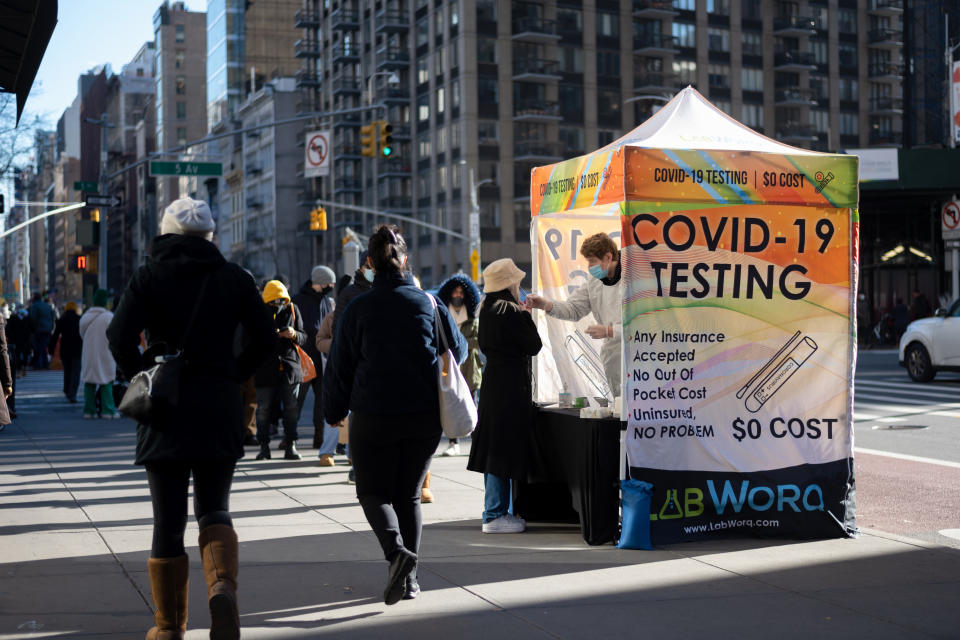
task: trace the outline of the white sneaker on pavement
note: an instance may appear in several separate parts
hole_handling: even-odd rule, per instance
[[[524,531],[526,524],[524,520],[508,514],[504,515],[492,521],[482,524],[482,532],[486,534],[519,533]]]
[[[460,456],[460,448],[459,443],[452,443],[440,454],[443,456]]]

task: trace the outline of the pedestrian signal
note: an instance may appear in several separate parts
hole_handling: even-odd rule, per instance
[[[375,126],[374,124],[369,124],[361,126],[361,134],[360,138],[361,142],[361,154],[365,157],[376,157],[376,149]]]
[[[385,121],[378,121],[379,134],[380,152],[383,157],[388,157],[392,155],[394,151],[392,134],[393,128],[389,122]]]
[[[88,264],[87,255],[83,254],[74,254],[72,257],[72,271],[79,272],[86,272]]]

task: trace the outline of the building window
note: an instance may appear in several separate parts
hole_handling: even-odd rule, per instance
[[[559,51],[560,56],[559,63],[560,71],[564,73],[583,73],[583,49],[580,47],[570,47],[560,46]]]
[[[741,0],[741,15],[743,19],[754,20],[761,20],[761,0]]]
[[[829,99],[829,79],[824,76],[818,76],[810,75],[810,88],[813,95],[813,99],[818,100],[824,100]]]
[[[429,94],[422,94],[417,97],[417,114],[419,122],[425,122],[429,120],[430,114],[430,98]]]
[[[417,48],[428,44],[429,40],[429,24],[427,18],[425,17],[417,21],[415,28],[415,43]]]
[[[618,131],[614,130],[598,130],[598,143],[600,147],[606,146],[614,141],[618,136]]]
[[[558,33],[562,35],[582,35],[583,28],[582,25],[582,11],[578,9],[559,7],[557,9],[557,17]]]
[[[177,135],[177,144],[181,146],[187,144],[187,131],[185,127],[179,127],[176,129]]]
[[[811,38],[809,41],[809,50],[813,55],[815,64],[824,65],[828,64],[828,44],[826,40]]]
[[[673,5],[675,9],[685,10],[690,11],[696,11],[696,0],[673,0]]]
[[[177,24],[175,27],[175,42],[180,43],[185,42],[185,27],[181,24]]]
[[[597,63],[597,76],[613,76],[615,77],[620,75],[620,52],[612,50],[598,49],[596,53]]]
[[[186,92],[186,81],[185,76],[176,76],[176,94],[180,95],[184,95]]]
[[[840,43],[838,48],[839,54],[839,65],[841,70],[850,73],[855,73],[857,65],[857,49],[856,44],[844,43]]]
[[[677,40],[677,45],[686,48],[696,48],[696,28],[694,24],[690,24],[679,22],[674,22],[672,26],[672,34]]]
[[[496,40],[492,38],[477,38],[477,46],[478,62],[495,64],[497,61]]]
[[[811,109],[810,112],[810,124],[817,133],[827,133],[829,130],[829,112],[825,110]]]
[[[746,68],[742,68],[741,73],[742,91],[754,91],[759,92],[763,90],[763,73],[762,69]]]
[[[620,110],[621,104],[620,91],[611,89],[599,89],[597,92],[597,108],[598,120],[603,121],[610,121],[614,123],[620,122],[621,114]]]
[[[459,22],[459,4],[458,0],[454,0],[456,1],[451,2],[450,9],[450,25],[454,27],[458,26]]]
[[[596,12],[597,37],[619,38],[619,14]]]
[[[680,84],[684,85],[688,84],[695,85],[697,81],[697,73],[696,62],[691,60],[674,60],[673,65],[673,71],[677,76]]]
[[[560,143],[568,155],[578,155],[583,152],[585,147],[584,142],[584,132],[583,128],[577,127],[559,127],[558,131]]]
[[[187,106],[185,102],[176,102],[176,119],[185,119],[187,116]]]
[[[839,77],[838,80],[839,100],[843,101],[859,101],[858,88],[858,82],[856,78],[851,78]]]
[[[840,115],[840,131],[841,135],[859,135],[859,118],[857,113],[841,112]]]
[[[498,127],[498,121],[492,121],[480,120],[477,125],[478,135],[478,144],[482,145],[489,144],[495,144],[499,142]]]
[[[445,49],[441,47],[435,50],[434,73],[437,77],[443,76],[446,70],[446,62]]]
[[[457,40],[455,40],[449,44],[449,68],[452,70],[456,70],[459,66],[459,44]]]
[[[476,4],[477,18],[478,22],[497,22],[497,0],[477,0]]]
[[[482,77],[478,79],[478,100],[480,104],[499,104],[498,93],[498,83],[496,78]]]
[[[741,120],[742,123],[754,129],[763,129],[763,105],[757,104],[751,104],[745,103],[742,105]]]
[[[178,69],[184,67],[185,61],[185,51],[176,51],[175,56],[175,67]]]
[[[584,117],[584,94],[582,86],[566,84],[559,84],[558,91],[561,113],[564,120],[575,122],[582,122]]]
[[[707,0],[707,14],[729,15],[730,9],[730,0]]]
[[[728,29],[710,28],[708,30],[708,49],[712,51],[725,52],[729,52],[729,37],[730,33]]]
[[[744,55],[762,56],[762,37],[761,32],[745,31],[741,33],[741,43],[743,56]]]
[[[426,58],[421,58],[416,61],[417,75],[417,84],[423,84],[429,82],[429,65]]]
[[[730,69],[729,65],[711,64],[708,67],[708,84],[710,88],[729,89],[730,87],[729,77]]]
[[[438,116],[445,113],[446,103],[445,88],[439,87],[436,91],[436,102],[437,112]]]
[[[435,17],[434,32],[437,37],[443,37],[445,21],[443,7],[438,5],[435,10],[434,17]]]
[[[839,32],[853,34],[857,32],[857,10],[850,8],[838,8],[838,24]]]
[[[454,109],[459,109],[461,102],[461,95],[459,81],[455,80],[450,83],[450,93],[451,107]]]

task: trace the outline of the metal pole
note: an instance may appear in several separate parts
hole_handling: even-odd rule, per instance
[[[951,264],[952,270],[952,299],[957,300],[960,296],[960,246],[957,244],[953,244],[951,255],[952,260]],[[955,243],[960,242],[955,239]]]
[[[107,232],[109,213],[109,207],[102,207],[101,212],[99,226],[98,276],[98,288],[107,289],[107,265],[108,261]],[[101,136],[101,164],[99,180],[99,192],[107,195],[107,175],[108,139],[107,132],[109,124],[107,114],[103,113],[100,120]]]
[[[466,235],[450,230],[434,224],[424,222],[408,216],[378,210],[373,208],[347,204],[318,199],[317,204],[324,206],[328,210],[338,208],[386,218],[401,220],[411,224],[421,226],[457,238],[468,240]]]
[[[473,166],[469,168],[469,172],[471,196],[471,211],[468,225],[470,254],[469,258],[471,265],[471,279],[475,282],[480,282],[481,262],[482,258],[481,253],[481,247],[478,194],[478,186],[475,181]]]

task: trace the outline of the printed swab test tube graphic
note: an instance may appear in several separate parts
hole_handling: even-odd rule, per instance
[[[755,382],[763,376],[760,382],[750,392],[745,401],[745,406],[750,412],[755,413],[774,395],[813,354],[817,350],[818,346],[814,340],[808,336],[796,340],[802,333],[797,330],[791,337],[737,393],[736,398],[741,399],[748,392]]]

